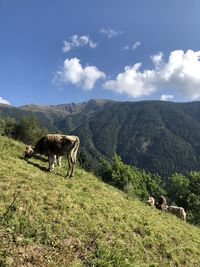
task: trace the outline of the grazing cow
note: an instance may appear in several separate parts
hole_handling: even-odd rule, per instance
[[[157,208],[162,211],[165,211],[167,208],[167,201],[165,197],[164,196],[160,196],[159,200],[157,200],[159,201],[155,203],[156,208]]]
[[[179,218],[183,220],[184,221],[186,221],[186,213],[184,209],[185,208],[174,206],[168,206],[167,203],[166,199],[162,196],[160,197],[158,202],[155,202],[155,199],[153,197],[149,197],[148,202],[149,203],[151,207],[155,207],[163,211],[167,211],[175,215]]]
[[[77,152],[79,147],[80,142],[79,137],[75,136],[67,135],[52,134],[48,134],[40,139],[36,144],[35,146],[26,146],[26,149],[24,154],[25,158],[25,159],[29,158],[35,154],[40,154],[48,156],[49,164],[49,171],[53,171],[55,162],[56,162],[56,156],[59,159],[58,164],[60,163],[60,157],[64,155],[67,155],[68,165],[67,177],[71,177],[73,176],[74,168],[76,161]]]
[[[171,213],[175,215],[184,221],[186,221],[186,213],[184,209],[185,208],[174,206],[169,206],[167,210]]]
[[[148,199],[148,201],[147,201],[152,208],[155,207],[155,201],[154,197],[151,197],[151,195]]]

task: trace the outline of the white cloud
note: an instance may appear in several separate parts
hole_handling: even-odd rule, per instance
[[[136,50],[141,44],[142,43],[138,41],[133,44],[132,50]]]
[[[174,96],[172,95],[163,94],[162,96],[161,94],[160,100],[166,101],[170,100],[174,98]]]
[[[163,62],[163,56],[164,56],[162,52],[160,52],[150,58],[152,59],[152,60],[156,68],[159,68],[161,63]]]
[[[71,83],[77,86],[82,87],[86,90],[91,90],[94,86],[97,80],[102,79],[100,78],[105,78],[106,76],[103,72],[99,71],[97,67],[95,66],[88,66],[84,67],[80,64],[80,60],[77,58],[73,58],[69,59],[66,59],[61,70],[57,72],[54,78],[54,82],[60,83],[64,84]]]
[[[1,97],[0,98],[0,103],[3,104],[11,105],[9,101],[6,100]]]
[[[136,42],[131,46],[128,44],[123,47],[123,50],[134,50],[132,51],[136,50],[140,45],[141,47],[141,43],[142,42],[138,41]]]
[[[129,45],[127,45],[123,47],[123,50],[129,50],[130,49]]]
[[[106,29],[100,29],[100,32],[104,34],[109,38],[117,37],[118,36],[122,34],[122,32],[121,31],[117,31],[110,28]]]
[[[176,50],[171,52],[167,62],[164,61],[162,52],[151,57],[154,67],[153,69],[141,71],[141,63],[138,63],[132,66],[126,66],[123,72],[118,74],[114,80],[109,80],[104,83],[103,87],[120,93],[122,94],[126,94],[132,97],[137,97],[150,95],[155,92],[166,89],[173,89],[177,93],[184,96],[189,98],[194,99],[200,98],[200,51],[189,50],[185,52],[182,50]]]
[[[82,36],[74,35],[72,36],[71,36],[69,41],[63,41],[63,46],[62,48],[63,52],[68,52],[72,49],[80,47],[82,47],[86,46],[93,49],[96,48],[97,44],[89,37],[91,36],[85,35]]]
[[[109,89],[117,92],[122,94],[126,94],[131,96],[134,97],[138,97],[144,95],[148,95],[156,91],[156,87],[154,86],[153,82],[155,79],[155,75],[154,71],[150,71],[148,70],[141,73],[139,70],[142,64],[138,63],[133,66],[126,66],[123,73],[119,73],[116,78],[115,80],[109,80],[105,82],[103,86],[105,89]]]

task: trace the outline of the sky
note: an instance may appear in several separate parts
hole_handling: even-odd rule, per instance
[[[200,0],[100,0],[0,0],[0,103],[10,104],[17,107],[28,104],[52,105],[83,102],[92,99],[110,99],[118,101],[160,100],[181,102],[200,101]]]

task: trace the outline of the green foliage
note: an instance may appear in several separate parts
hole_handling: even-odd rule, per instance
[[[161,181],[159,175],[153,175],[144,171],[139,170],[136,168],[126,164],[122,162],[121,157],[115,154],[111,163],[105,159],[102,159],[97,174],[106,182],[122,190],[132,196],[138,197],[143,200],[147,199],[149,195],[157,197],[165,193],[161,186]]]
[[[200,173],[198,172],[190,172],[190,173],[184,176],[180,174],[174,174],[169,180],[168,192],[169,196],[173,202],[174,202],[178,205],[181,206],[186,209],[187,214],[188,212],[187,218],[189,222],[200,225]]]
[[[24,116],[20,121],[21,122],[16,122],[16,120],[12,118],[3,116],[0,116],[0,135],[11,137],[19,140],[27,144],[33,144],[42,136],[48,133],[46,128],[40,126],[38,120],[33,116],[28,117]]]
[[[16,128],[16,134],[15,134],[17,139],[27,144],[33,144],[40,138],[44,135],[47,134],[47,130],[39,125],[38,121],[37,120],[34,116],[28,117],[26,117],[24,116],[19,123]]]
[[[80,146],[78,153],[78,159],[79,163],[83,169],[88,170],[86,171],[91,171],[97,168],[96,167],[95,165],[94,167],[94,162],[92,157],[91,154],[88,153],[88,151],[81,147]]]
[[[17,123],[15,120],[15,119],[7,117],[0,116],[0,135],[12,137],[14,137],[15,133],[15,131]]]

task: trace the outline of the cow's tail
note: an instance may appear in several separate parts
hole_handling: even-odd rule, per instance
[[[74,165],[76,163],[77,153],[79,148],[80,142],[80,140],[78,136],[76,136],[76,140],[75,141],[72,149],[70,154],[71,160],[71,161]]]

